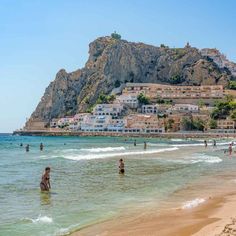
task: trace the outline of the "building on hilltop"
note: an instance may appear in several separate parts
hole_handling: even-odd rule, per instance
[[[163,98],[164,99],[201,99],[199,98],[206,99],[213,98],[218,99],[223,97],[223,86],[221,85],[212,85],[190,86],[174,86],[158,84],[144,83],[127,83],[125,88],[123,90],[123,94],[130,95],[136,95],[136,96],[142,93],[143,94],[151,99]]]

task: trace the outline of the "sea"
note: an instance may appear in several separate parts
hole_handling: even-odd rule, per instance
[[[0,134],[0,236],[50,236],[67,235],[72,232],[94,224],[132,213],[155,207],[156,211],[172,207],[179,207],[183,209],[188,209],[197,206],[209,198],[210,191],[199,191],[200,186],[206,190],[211,186],[224,185],[228,181],[236,186],[235,168],[236,164],[236,157],[230,157],[226,151],[233,139],[217,139],[217,147],[213,147],[212,140],[208,140],[208,148],[204,147],[203,140],[197,139],[152,139],[136,138],[136,147],[134,143],[135,138],[113,137],[47,137],[15,136],[8,134]],[[47,193],[41,193],[39,186],[43,172],[46,166],[51,167],[51,191]],[[125,167],[125,175],[119,174],[118,163],[120,158],[124,159]],[[42,152],[39,147],[41,142],[45,146]],[[144,141],[147,141],[147,150],[144,149]],[[24,149],[29,144],[29,153]]]

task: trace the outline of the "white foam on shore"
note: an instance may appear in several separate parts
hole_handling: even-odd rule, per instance
[[[121,146],[122,147],[112,147],[96,148],[80,149],[81,151],[85,151],[93,153],[106,152],[120,151],[125,150],[125,147]]]
[[[45,223],[49,224],[53,222],[53,219],[52,218],[47,216],[43,216],[39,215],[39,217],[35,219],[28,219],[33,223]]]
[[[195,157],[193,157],[191,161],[193,162],[191,163],[197,163],[201,162],[210,163],[218,163],[222,162],[222,159],[216,156],[211,156],[204,154],[199,154]]]
[[[182,206],[181,209],[190,209],[198,206],[206,201],[205,199],[201,198],[197,198],[195,199],[194,199],[190,201],[185,202]]]
[[[212,156],[204,154],[196,154],[194,155],[189,157],[185,157],[181,159],[170,159],[167,161],[174,162],[184,164],[189,164],[204,163],[208,163],[213,164],[222,162],[222,159],[216,156]],[[164,158],[163,160],[165,160]]]
[[[149,150],[138,151],[122,152],[113,153],[97,154],[92,154],[74,155],[67,155],[63,156],[63,158],[77,161],[80,160],[81,160],[100,159],[112,157],[127,156],[138,155],[153,154],[157,153],[173,151],[178,150],[178,148],[176,147],[171,147],[173,148],[168,148]]]
[[[176,138],[177,139],[173,138],[170,140],[176,142],[180,142],[184,141],[184,139],[180,139]]]

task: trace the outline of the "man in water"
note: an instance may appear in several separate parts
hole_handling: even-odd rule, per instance
[[[232,154],[232,143],[229,144],[229,149],[228,149],[230,157]]]
[[[40,142],[40,151],[43,151],[43,147],[44,147],[42,142],[41,144]]]
[[[50,188],[51,190],[50,179],[50,167],[46,167],[44,172],[42,176],[41,182],[40,183],[40,187],[41,191],[49,191]]]
[[[124,162],[123,159],[120,159],[119,162],[119,174],[124,174],[125,172],[124,166]]]
[[[213,140],[213,147],[216,147],[216,140]]]
[[[207,141],[205,139],[204,142],[205,148],[207,148]]]
[[[27,153],[28,151],[29,153],[29,144],[27,144],[25,148]]]
[[[145,140],[144,142],[144,147],[145,151],[147,147],[147,144]]]
[[[134,140],[134,146],[136,146],[136,140]]]

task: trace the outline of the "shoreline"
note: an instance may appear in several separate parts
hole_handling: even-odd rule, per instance
[[[198,236],[233,236],[236,231],[236,216],[235,212],[236,208],[236,192],[233,192],[209,198],[206,202],[192,209],[183,209],[179,208],[175,209],[170,209],[160,214],[152,212],[147,212],[132,216],[122,218],[122,216],[108,221],[95,224],[81,229],[70,234],[72,236],[92,236],[96,235],[103,236],[124,236],[128,235],[133,236],[191,236],[189,235]],[[225,234],[226,231],[229,234]]]
[[[31,131],[15,131],[14,130],[13,135],[26,136],[75,136],[86,137],[90,137],[94,136],[95,137],[119,137],[148,138],[184,138],[182,139],[189,138],[236,138],[236,133],[218,133],[200,132],[172,133],[140,133],[132,133],[110,132],[84,132],[78,131],[74,132],[70,131],[59,131],[37,130],[33,130]]]

